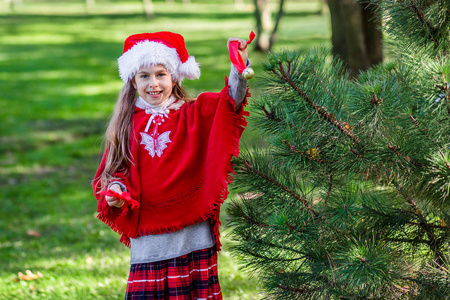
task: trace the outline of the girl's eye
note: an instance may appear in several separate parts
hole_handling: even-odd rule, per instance
[[[158,77],[163,77],[167,74],[163,73],[160,73],[159,72]]]
[[[148,75],[144,74],[143,74],[142,73],[141,78],[145,78],[143,79],[148,78]]]

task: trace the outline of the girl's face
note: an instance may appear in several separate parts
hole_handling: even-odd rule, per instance
[[[163,65],[159,64],[155,66],[144,66],[139,69],[134,77],[133,81],[133,85],[136,89],[140,97],[144,99],[147,102],[152,105],[158,105],[164,101],[172,94],[172,90],[175,84],[171,76]]]

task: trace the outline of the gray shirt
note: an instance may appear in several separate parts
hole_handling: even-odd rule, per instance
[[[209,220],[208,220],[184,228],[178,231],[159,235],[148,235],[139,237],[135,239],[130,239],[131,243],[131,258],[130,263],[133,264],[154,262],[178,257],[198,250],[209,248],[215,245],[215,239],[213,235]]]

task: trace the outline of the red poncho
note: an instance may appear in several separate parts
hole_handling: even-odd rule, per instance
[[[219,222],[220,206],[228,195],[228,183],[231,183],[233,171],[231,161],[232,156],[238,157],[239,151],[239,140],[247,123],[244,117],[249,115],[242,108],[235,112],[235,101],[228,94],[228,84],[220,93],[202,93],[195,102],[184,104],[179,110],[171,111],[158,128],[158,132],[162,142],[159,153],[152,152],[153,147],[143,133],[150,117],[144,110],[136,107],[132,120],[131,151],[135,161],[126,176],[122,173],[115,174],[127,188],[128,192],[117,195],[127,203],[121,208],[108,206],[100,190],[99,178],[104,168],[106,152],[97,172],[93,184],[94,193],[98,201],[98,218],[107,224],[115,231],[122,235],[121,242],[129,246],[129,239],[144,235],[165,233],[178,230],[209,218],[214,222],[214,233],[220,250],[219,231]]]

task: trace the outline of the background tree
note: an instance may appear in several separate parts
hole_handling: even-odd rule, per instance
[[[232,236],[238,242],[233,251],[242,258],[246,267],[258,274],[270,299],[446,299],[450,293],[450,95],[449,87],[450,69],[450,0],[377,0],[373,2],[384,17],[384,27],[395,49],[391,62],[378,65],[350,80],[341,60],[333,58],[329,49],[303,50],[270,54],[265,66],[266,73],[259,83],[267,89],[251,104],[256,126],[269,144],[269,148],[244,150],[236,166],[235,186],[241,189],[242,197],[230,206]]]
[[[276,39],[276,35],[278,28],[279,23],[283,14],[284,0],[279,0],[278,10],[274,24],[272,21],[272,14],[269,0],[254,0],[254,5],[255,9],[254,11],[256,22],[256,28],[255,51],[270,51]]]
[[[236,8],[239,8],[243,6],[244,5],[244,1],[242,0],[235,0],[234,3]]]
[[[382,62],[383,58],[381,22],[381,16],[376,12],[375,8],[369,5],[370,1],[356,2],[353,0],[327,0],[330,10],[332,29],[332,34],[333,54],[341,58],[344,62],[350,71],[351,76],[356,76],[360,70],[366,70],[373,65]]]
[[[5,0],[6,4],[7,3],[9,8],[11,12],[15,12],[17,6],[23,5],[23,0]]]
[[[94,0],[85,0],[86,10],[88,12],[89,12],[95,7],[96,3],[96,1]]]
[[[142,0],[144,12],[147,18],[150,18],[154,16],[154,9],[153,5],[152,0]]]

